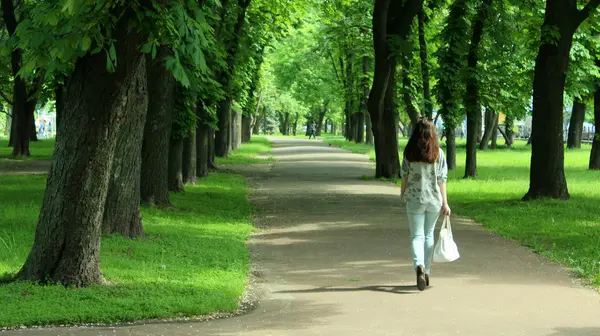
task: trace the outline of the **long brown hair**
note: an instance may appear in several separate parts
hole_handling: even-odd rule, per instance
[[[435,126],[431,120],[424,120],[422,117],[416,124],[412,134],[404,151],[405,158],[410,162],[416,162],[433,163],[438,159],[440,146],[439,145],[437,132]]]

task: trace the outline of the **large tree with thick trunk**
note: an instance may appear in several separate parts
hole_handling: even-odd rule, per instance
[[[141,198],[144,203],[157,206],[171,206],[168,181],[169,153],[174,105],[175,91],[175,80],[172,74],[166,69],[165,60],[170,54],[165,47],[160,47],[154,60],[149,56],[147,62],[147,71],[149,102],[142,151]]]
[[[477,177],[477,139],[479,131],[481,127],[481,107],[479,93],[479,83],[477,77],[477,67],[479,59],[479,49],[483,34],[484,27],[490,12],[493,0],[485,0],[480,5],[474,21],[471,40],[467,60],[466,92],[464,102],[467,115],[467,149],[465,173],[464,178]]]
[[[423,5],[421,0],[394,1],[386,0],[375,0],[373,16],[373,33],[375,57],[375,64],[373,84],[368,102],[368,107],[373,129],[376,155],[376,177],[394,178],[399,175],[398,138],[397,140],[396,113],[394,102],[396,59],[396,54],[393,49],[391,38],[406,39],[414,18]]]
[[[107,71],[106,53],[87,54],[76,61],[74,69],[66,86],[64,114],[59,125],[59,133],[32,249],[19,274],[19,279],[43,282],[57,282],[66,285],[85,286],[102,282],[99,257],[101,229],[121,125],[128,113],[129,99],[136,99],[136,95],[127,95],[138,80],[143,66],[143,56],[139,47],[144,41],[143,36],[130,28],[130,21],[136,17],[132,10],[117,7],[112,10],[119,19],[110,37],[116,41],[116,55],[120,64],[112,73]]]
[[[134,78],[134,83],[126,90],[127,101],[126,112],[119,132],[110,179],[103,220],[102,232],[106,234],[119,234],[130,239],[144,235],[140,210],[140,185],[141,163],[141,151],[144,133],[144,128],[148,106],[148,98],[145,57],[136,70],[138,72]]]
[[[586,20],[600,4],[600,0],[591,0],[579,11],[577,0],[546,0],[545,20],[541,29],[542,33],[541,42],[535,64],[533,91],[532,133],[531,137],[532,151],[530,171],[530,187],[523,199],[528,200],[548,197],[560,199],[569,199],[569,194],[564,169],[563,111],[564,91],[574,33],[582,22]]]

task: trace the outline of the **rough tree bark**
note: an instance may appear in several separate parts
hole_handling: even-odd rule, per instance
[[[175,81],[171,73],[166,69],[164,60],[168,55],[166,48],[159,48],[156,59],[152,60],[149,55],[147,59],[147,70],[149,105],[144,134],[144,139],[142,151],[141,197],[144,203],[154,206],[171,206],[168,181],[169,161],[169,152],[174,104]]]
[[[78,59],[66,87],[64,117],[58,125],[60,134],[57,141],[32,249],[19,274],[21,280],[48,282],[80,287],[100,283],[102,279],[99,256],[101,229],[120,126],[127,112],[127,101],[133,97],[127,95],[128,88],[132,87],[139,76],[138,70],[143,61],[139,46],[147,39],[128,29],[130,19],[135,15],[132,10],[127,10],[117,22],[111,37],[116,40],[116,48],[119,64],[115,72],[109,73],[106,69],[106,53],[88,54]],[[115,7],[113,11],[122,11],[121,7]]]
[[[168,164],[168,190],[172,192],[184,192],[183,173],[182,175],[183,167],[183,138],[178,136],[176,137],[171,137],[169,144],[168,155],[169,155]]]
[[[491,140],[491,149],[495,150],[496,148],[497,150],[497,144],[499,129],[499,113],[497,113],[496,115],[495,113],[494,125],[492,129]]]
[[[503,134],[505,141],[507,147],[511,147],[514,143],[514,129],[513,131],[514,123],[514,117],[510,115],[506,115],[505,118],[505,131]]]
[[[140,186],[141,164],[141,151],[144,133],[144,128],[148,107],[148,97],[145,58],[141,57],[134,83],[128,90],[126,112],[119,132],[104,211],[102,230],[103,234],[119,234],[128,238],[134,238],[144,235],[140,210]]]
[[[580,99],[575,99],[573,104],[569,127],[568,131],[567,148],[571,149],[576,148],[581,148],[582,137],[583,133],[583,125],[585,120],[585,116],[586,104]]]
[[[594,118],[595,130],[590,157],[589,168],[591,170],[600,170],[600,83],[596,82],[596,88],[594,94]],[[596,66],[600,68],[600,60],[596,60]]]
[[[368,111],[368,100],[370,88],[369,85],[369,76],[371,60],[370,56],[363,56],[363,76],[361,80],[362,91],[362,95],[360,111],[362,112],[365,126],[366,130],[366,135],[364,141],[366,144],[371,145],[373,144],[373,132],[372,127],[371,118]]]
[[[218,167],[216,166],[215,159],[215,132],[216,134],[215,128],[211,126],[208,130],[208,134],[207,136],[208,140],[208,144],[207,148],[208,152],[207,158],[208,162],[208,168],[212,170],[218,170]]]
[[[413,20],[422,5],[422,0],[408,0],[404,2],[396,1],[392,4],[390,0],[375,0],[373,16],[373,33],[375,56],[375,64],[373,85],[369,96],[368,105],[373,127],[376,156],[376,177],[394,178],[399,175],[399,166],[396,120],[392,89],[396,86],[394,77],[396,62],[390,43],[389,36],[398,36],[405,39],[410,29]]]
[[[473,27],[473,30],[467,60],[467,68],[466,91],[464,102],[467,116],[467,149],[465,173],[464,178],[477,177],[477,140],[478,132],[481,127],[480,123],[481,119],[481,106],[479,96],[479,83],[477,79],[477,68],[479,57],[479,46],[482,39],[484,27],[486,23],[491,4],[493,0],[485,0],[480,4]]]
[[[196,156],[197,151],[196,146],[196,134],[193,134],[184,138],[183,149],[183,160],[182,165],[183,183],[186,185],[192,185],[196,184],[197,163]]]
[[[240,148],[242,141],[242,120],[243,122],[242,113],[240,112],[232,112],[233,117],[232,120],[233,123],[232,128],[233,132],[232,133],[232,150],[236,150]]]
[[[208,139],[210,127],[209,122],[211,122],[203,102],[199,101],[196,108],[196,114],[198,118],[196,132],[196,176],[199,178],[203,178],[209,175],[209,139]]]
[[[328,106],[324,105],[319,113],[316,128],[316,134],[317,136],[321,136],[323,128],[323,122],[326,114],[327,108],[327,107]]]
[[[241,139],[242,143],[247,143],[251,141],[252,131],[252,126],[251,124],[252,120],[250,116],[244,114],[243,116],[242,114],[242,132]]]
[[[564,90],[573,36],[579,26],[600,4],[600,0],[592,0],[582,9],[578,11],[578,2],[574,0],[546,0],[545,20],[542,27],[542,36],[534,71],[532,126],[532,153],[530,171],[530,188],[523,200],[528,200],[549,197],[559,199],[569,199],[569,194],[564,169],[563,112]],[[547,36],[551,33],[557,32],[558,38]]]
[[[493,129],[498,126],[495,124],[496,118],[495,112],[488,107],[486,107],[485,112],[485,127],[479,149],[483,150],[487,150],[489,147],[489,143],[493,136]]]

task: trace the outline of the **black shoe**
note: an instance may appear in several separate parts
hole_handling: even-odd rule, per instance
[[[424,267],[421,265],[420,265],[416,268],[417,278],[417,287],[419,291],[422,291],[426,289],[427,283],[425,277],[426,276],[424,273]]]
[[[427,274],[425,274],[426,286],[428,287],[430,286],[430,282],[429,275]]]

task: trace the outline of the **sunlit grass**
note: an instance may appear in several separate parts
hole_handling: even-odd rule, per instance
[[[249,143],[242,144],[241,147],[226,158],[216,158],[216,164],[247,164],[266,163],[273,160],[270,155],[272,144],[264,137],[254,136]]]
[[[587,170],[591,147],[585,144],[582,149],[565,151],[565,171],[571,196],[570,201],[545,200],[528,202],[520,201],[529,188],[529,166],[531,154],[530,149],[523,141],[518,141],[513,148],[503,148],[478,152],[478,167],[479,177],[475,179],[463,179],[465,158],[464,142],[459,140],[457,156],[458,168],[449,173],[448,191],[450,204],[456,214],[472,218],[505,237],[514,239],[557,262],[567,265],[597,285],[600,285],[600,213],[598,209],[600,202],[600,172]],[[360,144],[349,143],[341,139],[332,139],[327,142],[361,154],[365,154],[374,159],[373,147]],[[400,139],[401,153],[406,143],[406,139]]]
[[[0,316],[0,327],[90,322],[104,323],[176,316],[191,316],[217,312],[231,312],[236,310],[245,287],[249,265],[249,253],[244,244],[253,228],[250,217],[252,209],[247,200],[247,186],[242,176],[216,174],[203,179],[200,185],[186,187],[186,194],[172,194],[172,200],[177,210],[143,209],[142,214],[147,238],[130,240],[115,236],[105,237],[102,242],[101,267],[104,275],[111,285],[86,288],[77,290],[56,286],[41,286],[20,282],[0,286],[2,305]],[[16,273],[22,265],[32,244],[45,184],[45,176],[0,177],[0,274]]]
[[[251,222],[252,208],[247,199],[247,186],[243,177],[235,175],[215,174],[203,179],[198,186],[187,186],[185,194],[172,194],[172,201],[177,210],[142,209],[143,224],[147,237],[130,241],[117,236],[103,237],[101,252],[101,270],[111,285],[76,289],[65,288],[61,286],[36,286],[30,283],[18,282],[0,286],[1,307],[0,312],[0,327],[16,327],[22,325],[37,325],[90,323],[107,323],[157,318],[194,316],[218,312],[233,312],[237,309],[246,284],[249,265],[249,253],[244,244],[253,229]],[[44,191],[46,176],[0,176],[0,276],[10,277],[19,271],[31,247]],[[218,163],[241,164],[266,162],[270,160],[271,145],[265,138],[255,137],[252,141]],[[37,150],[40,154],[31,158],[42,160],[50,158],[54,141],[46,141],[33,144],[32,151]],[[10,150],[2,149],[0,155],[10,155]],[[257,158],[260,154],[266,158]]]
[[[34,142],[30,142],[30,147],[31,157],[22,159],[23,160],[50,160],[54,151],[55,139],[45,139],[38,141]],[[0,140],[0,158],[12,158],[11,153],[12,155],[13,148],[8,146],[9,140],[6,138]]]

